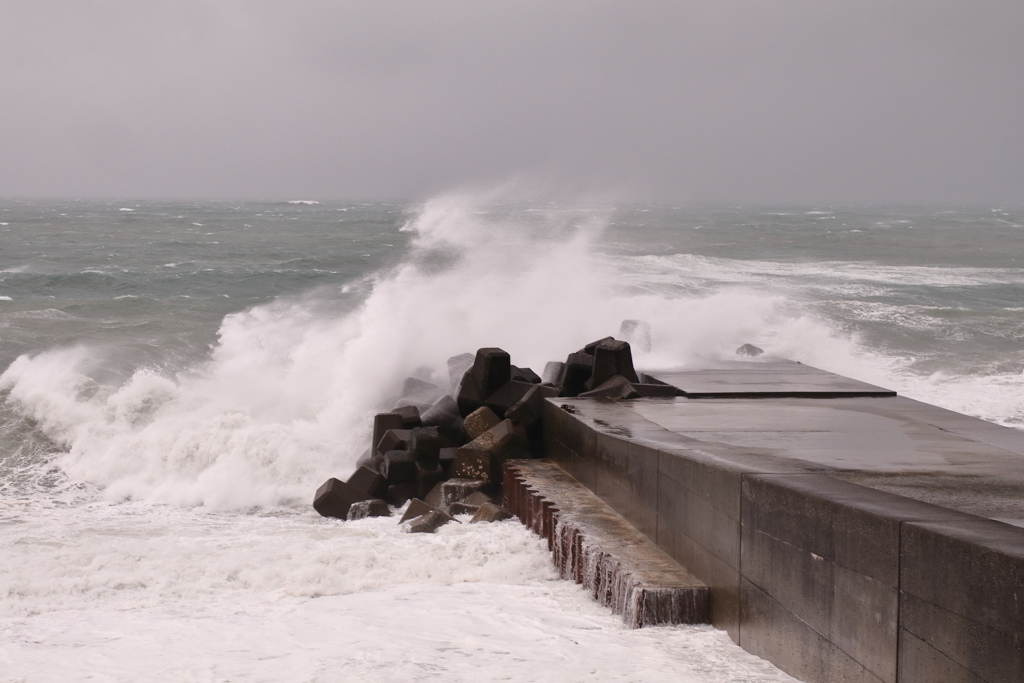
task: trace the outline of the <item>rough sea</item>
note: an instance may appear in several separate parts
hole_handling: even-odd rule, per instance
[[[634,357],[639,370],[688,366],[707,358],[730,358],[741,344],[896,390],[904,395],[1013,427],[1024,428],[1024,210],[1003,208],[716,207],[504,202],[450,194],[416,205],[309,202],[0,201],[0,681],[640,681],[763,682],[792,680],[709,627],[658,627],[631,631],[573,584],[556,579],[543,543],[513,521],[489,525],[450,524],[434,535],[403,535],[392,518],[347,522],[320,518],[310,507],[313,491],[329,476],[345,477],[368,444],[370,420],[412,375],[448,387],[447,358],[484,346],[502,346],[517,364],[538,370],[596,338],[616,334],[623,319],[645,319],[652,327],[653,348]]]

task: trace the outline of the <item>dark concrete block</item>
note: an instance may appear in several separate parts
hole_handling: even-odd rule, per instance
[[[484,404],[492,410],[495,414],[504,419],[506,411],[520,400],[527,393],[536,387],[536,385],[526,382],[511,380],[485,399]]]
[[[460,385],[456,399],[460,415],[464,418],[482,406],[484,397],[480,391],[476,386],[472,374],[472,369],[466,371],[463,380]]]
[[[582,398],[607,398],[620,400],[637,398],[641,397],[627,378],[620,375],[616,375],[608,379],[593,389],[583,392],[578,395]]]
[[[661,397],[670,397],[678,395],[679,391],[675,387],[661,383],[632,383],[633,390],[638,393],[640,397],[646,398]]]
[[[565,364],[562,380],[560,396],[575,397],[585,390],[586,381],[590,380],[593,369],[594,358],[591,354],[577,352],[569,355]]]
[[[347,484],[335,478],[331,478],[318,489],[314,497],[313,506],[316,511],[323,516],[346,519],[351,505],[368,497]]]
[[[374,417],[373,431],[371,447],[371,451],[379,453],[377,447],[384,434],[389,430],[402,428],[402,417],[396,413],[384,413],[378,414]]]
[[[536,384],[541,384],[541,379],[531,368],[519,368],[513,365],[511,374],[513,380]]]
[[[559,396],[560,391],[558,387],[550,386],[546,384],[541,384],[536,387],[537,391],[541,393],[542,397],[546,399],[549,398],[554,398]]]
[[[506,411],[505,417],[512,420],[515,424],[520,426],[526,431],[527,437],[533,447],[542,453],[544,449],[540,445],[543,438],[543,419],[545,398],[550,396],[557,395],[557,389],[540,385],[535,385],[520,400]]]
[[[393,412],[401,416],[403,429],[411,429],[422,425],[419,409],[414,405],[406,405],[394,409]]]
[[[377,452],[383,455],[390,451],[397,450],[406,450],[408,446],[411,435],[411,430],[403,429],[388,429],[382,436],[376,447]]]
[[[410,452],[401,450],[392,450],[384,454],[384,462],[381,473],[387,479],[390,484],[399,484],[415,481],[417,472],[415,456]]]
[[[479,508],[469,523],[490,522],[494,522],[513,518],[513,515],[510,511],[493,503],[483,503]]]
[[[466,417],[463,423],[463,428],[468,436],[474,440],[501,422],[501,418],[498,417],[491,408],[485,406],[475,410]]]
[[[440,511],[432,511],[411,520],[407,522],[406,531],[410,533],[432,533],[453,519]]]
[[[511,380],[511,366],[509,354],[500,348],[481,348],[477,352],[471,372],[473,383],[481,397],[488,397]]]
[[[528,441],[524,432],[516,428],[510,420],[504,420],[468,444],[463,448],[488,452],[490,454],[491,468],[489,479],[493,484],[501,481],[503,464],[508,460],[523,457],[528,447]]]
[[[468,514],[475,514],[480,509],[480,505],[474,505],[463,502],[454,502],[447,506],[446,513],[453,517],[457,515]]]
[[[397,507],[401,507],[407,502],[418,495],[418,483],[413,481],[389,485],[387,497],[388,502]]]
[[[391,516],[391,511],[386,501],[379,499],[370,499],[353,503],[349,509],[347,519],[354,520],[364,519],[370,517],[384,517]]]
[[[477,493],[487,485],[487,481],[482,479],[452,478],[442,483],[439,508],[442,508],[456,502],[461,502]]]
[[[363,494],[369,498],[383,498],[387,495],[388,480],[375,469],[367,466],[360,466],[356,470],[348,479],[346,483],[361,494]]]
[[[596,340],[585,345],[581,352],[588,354],[586,355],[594,356],[596,348],[602,343],[610,341],[614,342],[616,340],[612,337],[608,336],[603,338]]]
[[[491,452],[483,450],[464,447],[457,449],[454,461],[450,470],[451,476],[460,478],[491,481],[492,463]]]
[[[453,448],[441,448],[439,452],[439,461],[446,474],[449,474],[457,452],[457,448],[451,447]]]
[[[590,387],[595,387],[599,386],[613,377],[622,375],[628,382],[640,382],[633,366],[630,346],[628,342],[610,339],[603,341],[594,348],[594,363]]]
[[[483,491],[477,490],[469,494],[462,502],[468,505],[479,506],[489,502],[494,502],[494,499]]]
[[[403,523],[420,516],[433,512],[442,512],[433,506],[418,498],[414,498],[410,500],[409,505],[403,515],[400,519],[399,523]]]
[[[418,498],[431,507],[437,509],[442,509],[443,507],[441,503],[442,497],[441,484],[444,482],[439,482],[425,495]]]
[[[443,482],[446,477],[443,469],[440,464],[439,460],[416,460],[416,473],[417,491],[419,496],[424,496],[439,483]]]
[[[411,429],[411,434],[408,443],[408,450],[413,453],[416,460],[435,462],[439,459],[441,444],[441,436],[437,427],[419,427]]]
[[[505,417],[528,429],[532,426],[540,424],[543,414],[544,395],[542,391],[543,387],[535,385],[521,397],[519,401],[510,407],[505,413]]]
[[[457,393],[458,388],[465,374],[473,365],[475,355],[470,353],[466,353],[449,358],[447,364],[452,394]]]

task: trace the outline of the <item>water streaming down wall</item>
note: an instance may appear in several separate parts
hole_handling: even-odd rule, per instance
[[[599,499],[555,465],[547,461],[520,460],[508,462],[504,473],[503,488],[507,507],[528,527],[547,541],[560,576],[580,584],[601,604],[622,615],[625,624],[631,628],[660,624],[708,623],[709,593],[707,587],[643,536]]]

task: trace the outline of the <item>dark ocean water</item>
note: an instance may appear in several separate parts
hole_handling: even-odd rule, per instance
[[[9,596],[3,626],[23,659],[33,642],[49,642],[47,656],[86,652],[115,681],[140,676],[145,658],[120,678],[97,662],[114,654],[85,635],[101,625],[120,634],[111,641],[127,648],[124,622],[154,635],[139,652],[167,637],[164,610],[195,610],[199,598],[212,600],[211,624],[243,612],[264,625],[282,593],[295,597],[296,620],[310,596],[400,590],[376,575],[370,549],[342,582],[314,572],[303,558],[323,550],[295,539],[322,537],[328,527],[307,509],[310,494],[326,477],[344,475],[364,448],[370,416],[412,375],[447,386],[447,357],[483,346],[501,346],[536,370],[637,317],[652,325],[653,349],[635,356],[639,369],[676,367],[732,354],[747,341],[774,354],[895,389],[902,394],[1015,427],[1024,425],[1024,210],[999,208],[702,207],[485,204],[452,195],[417,206],[375,204],[86,201],[0,203],[0,539],[9,562],[0,568],[0,594]],[[507,569],[467,579],[450,567],[445,581],[549,581],[545,568],[515,564],[533,556],[527,537],[503,540],[519,557],[453,538],[445,551],[482,553]],[[659,635],[699,654],[728,669],[747,657],[699,629]],[[198,667],[185,673],[201,679],[225,657],[197,625]],[[390,571],[404,583],[427,581],[395,555]],[[258,680],[258,656],[238,658],[237,679]],[[260,559],[263,574],[246,574],[255,543],[278,550]],[[20,676],[60,679],[30,657]],[[743,680],[784,680],[753,664]],[[80,627],[64,641],[53,636],[71,616]],[[597,656],[610,645],[596,639],[588,656]],[[261,629],[255,640],[270,644],[278,636]],[[318,663],[336,646],[324,641]],[[651,681],[661,671],[652,654]],[[565,638],[581,637],[570,623]]]

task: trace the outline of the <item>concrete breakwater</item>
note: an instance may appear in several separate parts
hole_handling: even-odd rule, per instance
[[[1024,433],[900,397],[889,391],[787,361],[750,359],[651,377],[677,388],[678,397],[628,400],[554,398],[545,401],[544,452],[710,588],[710,622],[726,630],[738,644],[803,680],[816,682],[1024,681],[1024,515]]]
[[[318,491],[314,505],[320,513],[341,518],[383,513],[412,499],[403,521],[414,531],[432,531],[461,513],[484,511],[494,520],[508,513],[496,504],[506,502],[528,526],[547,538],[562,576],[578,581],[634,625],[710,619],[744,648],[799,678],[811,682],[1024,681],[1024,433],[900,397],[892,391],[788,361],[757,357],[647,375],[634,371],[629,344],[606,337],[570,355],[564,363],[549,363],[542,377],[511,365],[508,353],[494,348],[451,359],[453,394],[376,416],[372,447],[348,482],[330,480]],[[570,476],[608,510],[584,501],[585,514],[571,514],[569,503],[586,498],[538,482]],[[659,551],[615,541],[631,535],[616,521],[601,526],[616,514]],[[516,465],[517,458],[546,456],[569,475]],[[652,578],[658,565],[672,570]]]

